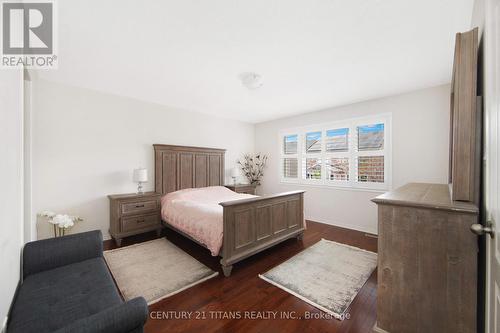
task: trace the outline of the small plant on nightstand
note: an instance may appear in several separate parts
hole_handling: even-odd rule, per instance
[[[49,211],[45,211],[38,214],[38,216],[47,218],[47,222],[53,225],[54,237],[59,237],[64,236],[67,230],[74,226],[75,223],[78,222],[83,221],[83,219],[77,216],[72,216],[65,214],[57,214],[53,212]]]

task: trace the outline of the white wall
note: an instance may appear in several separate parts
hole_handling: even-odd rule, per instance
[[[471,28],[478,27],[479,29],[479,39],[482,40],[482,35],[484,30],[486,13],[485,12],[485,7],[486,5],[485,0],[475,0],[474,3],[472,17],[471,24]]]
[[[170,109],[166,107],[135,100],[35,79],[33,83],[33,172],[33,208],[35,212],[50,210],[81,216],[86,220],[73,228],[72,233],[95,229],[101,229],[105,238],[109,237],[109,203],[107,198],[108,194],[136,192],[136,185],[132,181],[132,170],[140,166],[148,168],[151,181],[145,185],[145,190],[154,190],[154,158],[152,144],[158,143],[226,148],[226,181],[230,181],[229,170],[242,153],[254,151],[254,126],[250,124],[208,116],[203,114]],[[38,238],[52,237],[52,231],[45,221],[38,219],[37,228]]]
[[[31,222],[34,220],[36,214],[33,214],[32,205],[32,162],[31,158],[32,154],[32,123],[31,119],[32,115],[32,92],[30,75],[26,69],[24,72],[24,90],[23,107],[24,111],[23,126],[24,135],[23,136],[23,145],[24,153],[23,151],[24,168],[23,172],[24,178],[23,198],[24,202],[24,241],[26,242],[36,240],[36,233],[35,224]]]
[[[136,186],[131,180],[131,171],[140,165],[148,168],[151,179],[145,190],[153,190],[153,160],[152,143],[160,143],[227,148],[226,161],[226,181],[230,183],[229,170],[241,153],[255,150],[267,153],[271,156],[260,194],[271,193],[300,188],[307,190],[305,211],[308,219],[373,233],[377,233],[376,220],[376,206],[369,201],[380,193],[355,190],[313,187],[280,183],[278,177],[278,132],[284,129],[382,113],[392,113],[393,134],[393,188],[411,181],[447,183],[448,168],[449,84],[396,96],[301,115],[253,125],[236,121],[217,118],[197,113],[169,109],[163,106],[36,79],[33,83],[34,98],[33,105],[33,211],[52,210],[81,216],[86,220],[74,228],[73,232],[95,229],[101,229],[106,238],[109,224],[108,194],[135,192]],[[37,219],[38,238],[51,237],[52,231],[45,221]]]
[[[23,102],[22,88],[23,84],[22,71],[18,70],[2,70],[0,76],[0,156],[2,156],[0,163],[0,173],[2,177],[2,189],[0,193],[0,312],[0,326],[7,315],[19,278],[20,270],[20,254],[23,241],[23,114]]]
[[[409,93],[345,106],[257,124],[255,131],[255,150],[271,155],[260,192],[265,194],[296,189],[303,189],[307,191],[305,197],[305,214],[307,219],[372,233],[377,233],[376,205],[369,201],[380,193],[348,189],[329,188],[280,183],[279,176],[279,142],[278,135],[280,131],[289,128],[318,124],[357,117],[388,113],[392,113],[392,165],[393,169],[392,180],[393,188],[401,186],[408,182],[427,182],[446,183],[448,170],[449,100],[450,85],[444,85]]]

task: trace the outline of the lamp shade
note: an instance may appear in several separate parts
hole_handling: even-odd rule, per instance
[[[238,177],[239,175],[239,169],[235,167],[231,169],[231,177]]]
[[[147,182],[148,180],[148,174],[147,169],[143,168],[137,168],[139,169],[134,169],[133,176],[133,181],[136,182]]]

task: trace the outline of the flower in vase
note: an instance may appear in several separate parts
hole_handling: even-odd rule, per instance
[[[255,154],[245,154],[242,159],[238,160],[237,164],[240,168],[243,174],[248,180],[250,184],[254,184],[259,185],[264,175],[264,170],[267,164],[268,156],[261,153]]]
[[[53,225],[54,233],[54,237],[63,236],[65,235],[65,231],[70,228],[74,226],[76,222],[84,221],[83,219],[77,216],[72,216],[65,214],[57,214],[53,212],[49,211],[45,211],[38,214],[38,216],[47,218],[47,222]]]
[[[73,220],[69,215],[58,214],[52,218],[52,223],[56,225],[60,228],[66,229],[70,228],[74,225],[74,221]]]

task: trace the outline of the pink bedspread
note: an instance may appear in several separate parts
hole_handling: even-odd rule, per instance
[[[206,246],[211,252],[212,256],[217,256],[222,246],[223,236],[223,207],[218,204],[222,202],[255,197],[254,195],[236,193],[222,186],[214,186],[202,188],[186,189],[169,193],[161,198],[161,213],[164,221],[182,231]]]

